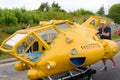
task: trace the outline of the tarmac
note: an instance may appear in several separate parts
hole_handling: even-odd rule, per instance
[[[10,58],[6,59],[0,60],[0,64],[3,64],[13,62],[17,61],[17,59],[15,58]]]

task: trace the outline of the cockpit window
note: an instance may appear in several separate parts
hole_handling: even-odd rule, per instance
[[[35,39],[33,35],[31,35],[27,40],[29,43],[33,42]]]
[[[54,28],[49,28],[49,29],[42,31],[38,32],[38,34],[41,38],[42,36],[42,39],[48,43],[49,43],[53,40],[54,40],[58,33]]]
[[[36,61],[43,53],[42,48],[41,50],[42,46],[43,45],[40,45],[38,41],[33,41],[35,42],[29,45],[25,40],[24,42],[20,44],[17,48],[17,52],[19,55],[20,56],[25,59],[28,59],[33,62],[37,62]],[[30,47],[30,45],[31,45],[31,46]],[[41,48],[40,49],[40,47],[41,47]]]
[[[57,27],[61,30],[65,30],[69,28],[69,26],[68,25],[64,23],[65,24],[58,24]]]
[[[26,47],[27,49],[28,45],[26,42],[23,42],[22,44],[18,46],[17,51],[19,54],[27,52],[26,51]]]
[[[7,41],[6,42],[4,46],[5,49],[10,49],[8,50],[12,49],[13,46],[21,39],[25,36],[26,36],[26,34],[22,34],[20,33],[15,35]]]
[[[89,23],[94,26],[95,24],[95,20],[93,20]]]

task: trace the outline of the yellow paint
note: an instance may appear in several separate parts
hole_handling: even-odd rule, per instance
[[[29,67],[29,66],[25,64],[26,63],[19,61],[21,62],[17,62],[14,66],[14,68],[19,71],[25,70],[30,68]]]
[[[88,19],[83,23],[82,22],[82,26],[91,28],[95,28],[100,21],[101,17],[99,16],[92,16]]]
[[[68,71],[77,67],[82,67],[92,65],[96,63],[102,59],[102,58],[106,58],[107,59],[113,57],[118,51],[118,44],[113,41],[107,40],[103,40],[99,39],[96,35],[98,31],[94,29],[100,19],[100,17],[96,16],[92,16],[85,22],[81,25],[77,24],[78,23],[67,21],[69,20],[53,20],[49,22],[42,22],[40,26],[36,26],[32,28],[28,29],[20,30],[16,32],[4,41],[0,47],[0,50],[5,52],[20,60],[21,62],[16,63],[14,67],[15,67],[16,70],[23,70],[28,69],[27,76],[32,80],[33,80],[49,76]]]

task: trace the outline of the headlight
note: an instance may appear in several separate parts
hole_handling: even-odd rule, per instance
[[[71,50],[70,54],[73,55],[77,55],[78,53],[76,49],[75,48]]]
[[[51,67],[51,66],[48,62],[47,64],[47,69],[50,69]]]
[[[48,61],[47,65],[47,69],[50,69],[55,67],[56,66],[56,62],[52,61]]]

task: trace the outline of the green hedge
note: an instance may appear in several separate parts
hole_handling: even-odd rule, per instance
[[[12,26],[14,27],[6,27],[8,28],[4,27],[2,28],[2,32],[4,32],[8,34],[12,34],[18,30],[22,29],[22,25],[21,27],[17,26],[16,27]]]

